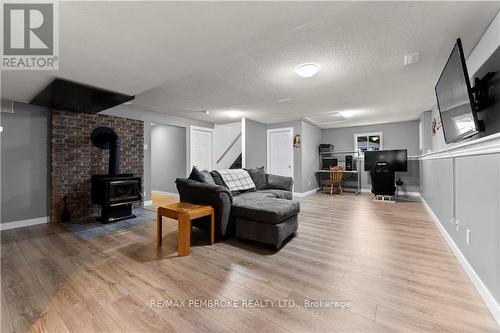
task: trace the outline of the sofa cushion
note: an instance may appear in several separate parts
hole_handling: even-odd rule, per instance
[[[257,191],[248,191],[234,196],[235,199],[236,197],[236,200],[255,200],[269,198],[276,198],[277,196],[276,194],[271,192]]]
[[[266,189],[258,191],[258,193],[267,194],[273,194],[276,198],[292,200],[292,193],[291,191],[276,189]]]
[[[191,172],[188,178],[189,179],[197,181],[204,183],[212,184],[216,184],[215,183],[209,171],[203,170],[205,171],[200,171],[196,168],[198,167],[193,167]]]
[[[293,182],[293,178],[291,177],[286,177],[272,174],[268,174],[267,177],[267,183],[266,188],[271,189],[276,189],[292,191]]]
[[[234,218],[241,218],[264,223],[274,224],[278,224],[290,217],[300,212],[300,206],[298,202],[284,199],[272,198],[265,198],[250,200],[246,200],[241,198],[237,200],[234,200],[231,208],[231,216]]]
[[[214,170],[210,172],[210,173],[215,184],[221,186],[227,187],[222,179],[221,175],[215,170]]]
[[[258,190],[266,188],[267,182],[267,178],[266,174],[264,170],[264,166],[252,169],[245,169],[249,174],[255,184],[256,189]]]

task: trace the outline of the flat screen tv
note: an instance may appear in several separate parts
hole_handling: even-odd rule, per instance
[[[391,165],[395,172],[407,172],[407,149],[401,150],[390,150],[368,151],[364,152],[364,167],[365,171],[370,171],[375,166],[377,162],[386,162]]]
[[[459,141],[478,133],[479,127],[477,115],[473,107],[473,97],[464,55],[460,38],[458,38],[454,47],[435,87],[436,97],[444,135],[446,143]]]

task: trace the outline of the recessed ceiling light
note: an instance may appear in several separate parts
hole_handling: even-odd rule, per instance
[[[204,111],[203,112],[208,115],[209,113],[210,115],[210,111],[208,110]]]
[[[300,76],[306,78],[314,76],[319,70],[319,65],[317,64],[311,63],[307,63],[299,66],[295,69],[295,72]]]
[[[226,111],[226,115],[232,118],[237,118],[242,116],[243,114],[243,112],[235,110],[230,110],[232,111]]]

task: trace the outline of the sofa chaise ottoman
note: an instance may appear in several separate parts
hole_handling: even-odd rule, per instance
[[[277,250],[281,247],[284,240],[295,234],[298,228],[298,214],[300,211],[300,204],[295,201],[277,198],[248,199],[242,198],[235,198],[232,207],[231,215],[235,218],[236,230],[236,238],[251,240],[267,244],[272,246]]]

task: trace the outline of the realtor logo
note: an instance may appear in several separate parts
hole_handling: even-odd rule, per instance
[[[20,69],[24,70],[31,69],[39,69],[53,70],[58,69],[57,40],[58,35],[57,32],[56,9],[57,3],[52,2],[22,3],[3,3],[3,50],[2,69]]]

